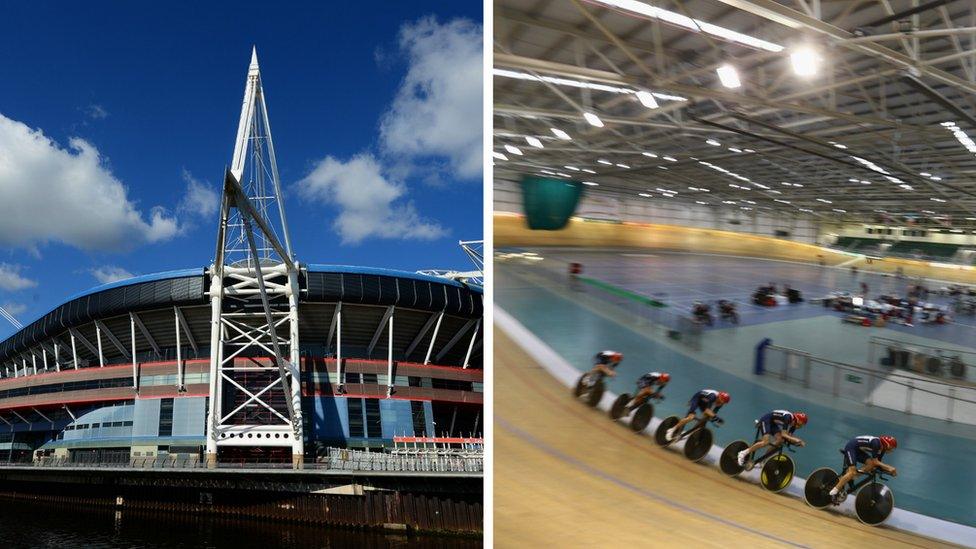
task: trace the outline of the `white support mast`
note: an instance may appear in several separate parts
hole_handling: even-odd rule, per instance
[[[282,447],[291,449],[293,466],[300,467],[304,457],[298,328],[299,267],[292,253],[257,57],[255,48],[250,63],[232,163],[225,173],[215,260],[210,269],[210,291],[212,314],[210,366],[210,395],[207,425],[207,464],[216,465],[219,447]],[[279,240],[278,233],[284,235],[284,246]]]

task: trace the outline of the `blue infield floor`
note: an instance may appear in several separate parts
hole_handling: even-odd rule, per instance
[[[836,313],[808,303],[770,308],[751,305],[749,297],[757,286],[771,282],[800,289],[806,298],[816,298],[834,290],[856,290],[864,280],[873,296],[881,292],[904,293],[908,280],[801,264],[721,256],[631,251],[591,251],[568,249],[537,249],[541,262],[494,261],[495,302],[578,369],[588,369],[597,350],[616,349],[626,356],[609,388],[615,392],[631,392],[635,378],[652,369],[672,372],[666,400],[657,405],[657,417],[685,413],[689,396],[703,386],[729,391],[733,401],[721,411],[726,424],[715,430],[716,444],[723,445],[740,438],[750,440],[754,434],[753,419],[774,408],[806,410],[811,423],[797,434],[809,443],[794,454],[799,477],[821,466],[841,467],[839,449],[851,437],[862,434],[893,434],[899,438],[899,448],[886,460],[898,468],[899,476],[889,481],[901,508],[976,527],[976,484],[972,480],[976,465],[976,427],[906,414],[783,385],[753,373],[754,346],[766,336],[779,345],[805,350],[821,357],[854,364],[865,364],[871,335],[964,349],[973,344],[976,329],[964,319],[942,326],[863,328],[842,323]],[[582,295],[566,283],[565,264],[581,262],[585,275],[667,303],[674,310],[687,311],[694,301],[737,300],[742,321],[738,327],[721,326],[704,331],[697,346],[685,346],[647,328],[621,308],[601,304],[597,295]]]

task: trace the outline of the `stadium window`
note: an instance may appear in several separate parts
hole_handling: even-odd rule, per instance
[[[424,403],[421,401],[411,401],[411,411],[414,434],[414,436],[427,436],[426,427],[426,413]]]
[[[129,427],[133,426],[133,422],[131,421],[124,421],[122,426]]]
[[[377,374],[373,373],[363,373],[362,376],[362,384],[377,384],[378,382]]]
[[[345,377],[346,375],[346,384],[356,384],[361,383],[361,378],[359,373],[350,372],[346,372]]]
[[[420,387],[421,385],[421,378],[418,376],[409,376],[408,382],[410,387]]]
[[[367,437],[378,438],[382,438],[380,403],[378,399],[365,399],[366,423]]]
[[[161,399],[160,408],[159,427],[158,436],[163,437],[169,437],[172,435],[173,415],[173,411],[174,399],[171,398]]]
[[[347,400],[349,420],[349,436],[361,438],[365,436],[363,413],[363,399],[351,398]]]

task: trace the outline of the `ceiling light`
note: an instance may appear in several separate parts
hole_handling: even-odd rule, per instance
[[[925,177],[931,177],[931,174],[926,172],[920,172],[919,175]]]
[[[752,149],[748,148],[742,150],[745,152],[748,153],[755,153],[756,151]]]
[[[850,182],[858,183],[859,181],[860,180],[853,178],[848,179],[849,183]]]
[[[613,165],[613,163],[609,161],[602,159],[598,159],[597,162],[601,164],[608,165]]]
[[[598,183],[589,181],[584,181],[582,182],[584,185],[591,186],[598,186]]]
[[[630,169],[630,166],[623,164],[619,164],[619,163],[615,166],[625,169]]]
[[[598,127],[602,127],[605,125],[600,118],[596,114],[589,112],[584,112],[583,115],[587,122],[593,126]]]
[[[538,76],[528,73],[508,70],[504,69],[494,68],[492,72],[494,76],[506,77],[515,79],[549,83],[557,85],[601,91],[620,94],[637,94],[637,90],[593,82],[549,76]],[[658,99],[673,101],[687,101],[687,98],[663,93],[652,92],[653,96]]]
[[[906,190],[914,190],[912,186],[908,184],[900,184],[899,187]]]
[[[660,169],[664,170],[668,170],[668,168],[664,166],[656,166]]]
[[[802,47],[791,53],[790,58],[795,75],[806,77],[816,74],[820,59],[816,51],[809,47]]]
[[[732,152],[739,153],[743,152],[742,150],[737,148],[731,147],[729,147],[728,150]]]
[[[659,156],[651,152],[643,152],[642,155],[652,158],[656,158]]]
[[[941,181],[942,179],[941,177],[935,176],[931,176],[930,179],[934,181]]]
[[[508,160],[508,157],[503,154],[502,153],[493,151],[492,156],[497,159],[504,160]]]
[[[550,128],[550,131],[558,138],[562,140],[571,140],[572,138],[564,131],[560,129],[556,128]]]
[[[650,109],[655,109],[659,107],[659,106],[654,96],[651,92],[641,90],[636,92],[636,96],[643,106]]]
[[[829,141],[830,144],[839,149],[847,149],[847,146],[846,146],[842,144],[831,141]]]
[[[574,171],[580,171],[580,169],[574,166],[566,165],[565,164],[564,168],[567,169]]]
[[[803,184],[795,183],[792,185],[795,187],[803,187]]]
[[[933,197],[929,200],[941,203],[945,203],[947,201],[944,199],[939,198]]]
[[[526,136],[525,139],[528,144],[534,147],[539,148],[544,148],[543,144],[538,138],[531,136]]]
[[[741,86],[741,82],[735,68],[728,63],[717,68],[716,71],[723,86],[727,88],[738,88]]]
[[[512,145],[508,144],[504,145],[505,150],[512,154],[517,155],[521,155],[523,154],[521,150],[516,147]]]
[[[653,196],[647,193],[639,193],[639,196],[644,197],[651,198],[649,197]]]
[[[864,185],[870,185],[873,183],[867,180],[861,180],[860,183]]]
[[[670,156],[663,156],[662,158],[665,160],[672,162],[677,162],[677,159],[674,158]]]
[[[680,13],[663,9],[635,0],[593,0],[597,3],[618,8],[681,27],[693,32],[703,32],[720,38],[752,47],[778,53],[783,50],[783,46],[697,19],[692,18]]]
[[[721,146],[720,142],[717,141],[713,139],[708,139],[707,141],[706,139],[706,143],[713,146]]]
[[[820,198],[816,198],[816,200],[827,204],[831,204],[833,202],[831,201],[826,199]]]
[[[696,201],[696,204],[703,205],[708,205],[708,203],[703,201]]]
[[[839,213],[847,213],[847,211],[843,209],[839,209],[835,208],[832,210]]]
[[[594,170],[586,168],[582,168],[581,171],[591,174],[596,174],[596,172]]]

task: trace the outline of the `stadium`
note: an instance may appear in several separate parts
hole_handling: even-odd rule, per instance
[[[256,50],[249,68],[234,157],[224,182],[217,252],[213,265],[145,275],[103,285],[73,296],[0,343],[0,455],[5,461],[48,464],[163,462],[216,465],[223,462],[311,464],[327,458],[331,449],[390,450],[396,448],[480,449],[483,424],[483,296],[480,271],[418,273],[376,268],[299,263],[291,250]],[[463,243],[465,253],[480,261],[476,243]]]
[[[856,2],[741,0],[599,0],[542,2],[497,0],[494,12],[494,223],[493,310],[495,542],[500,545],[721,546],[973,546],[975,538],[976,359],[974,311],[976,228],[973,66],[961,60],[972,54],[972,1]]]

